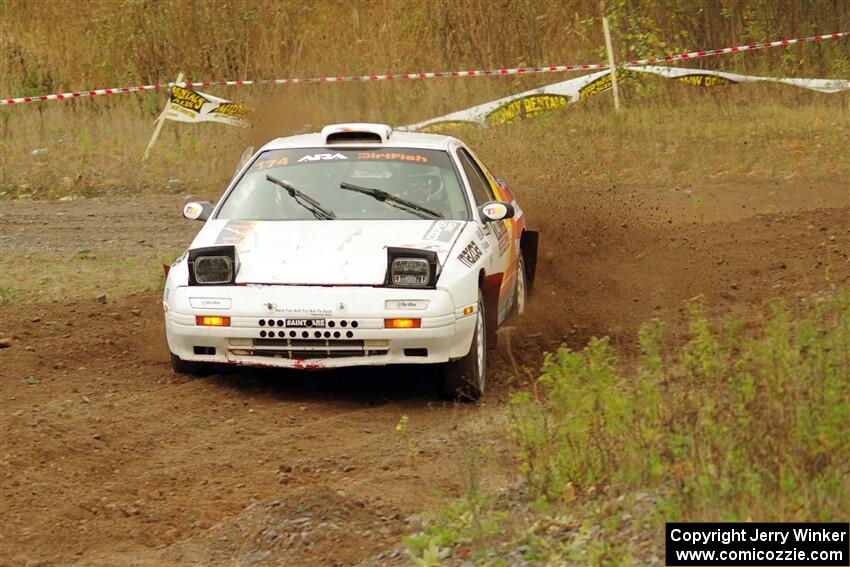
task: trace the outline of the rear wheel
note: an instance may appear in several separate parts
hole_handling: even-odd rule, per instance
[[[480,399],[484,392],[486,372],[486,327],[483,295],[480,290],[476,315],[476,323],[471,346],[468,354],[459,360],[447,363],[443,369],[443,384],[445,393],[449,398],[476,401]]]
[[[208,363],[191,361],[184,361],[177,356],[171,353],[171,361],[172,369],[175,374],[180,374],[196,376],[207,376],[213,373],[212,363]]]

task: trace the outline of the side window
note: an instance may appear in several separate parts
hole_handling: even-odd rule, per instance
[[[458,153],[461,164],[468,179],[475,201],[478,206],[495,199],[489,183],[481,170],[472,157],[465,149],[461,148]]]

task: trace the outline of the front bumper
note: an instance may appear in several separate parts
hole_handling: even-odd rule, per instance
[[[189,286],[176,288],[164,298],[166,336],[171,352],[183,360],[241,365],[305,369],[397,364],[421,364],[446,362],[466,355],[471,345],[476,317],[474,304],[472,313],[464,313],[465,304],[456,306],[448,290],[418,290],[352,286],[348,287],[248,285],[244,286]],[[383,327],[386,318],[418,318],[422,322],[420,328],[388,329]],[[230,318],[230,325],[225,327],[198,326],[195,321],[198,315],[216,315]],[[310,327],[296,326],[293,319],[311,320]],[[403,301],[418,308],[397,308],[396,301]],[[324,326],[312,326],[316,320],[324,322]]]

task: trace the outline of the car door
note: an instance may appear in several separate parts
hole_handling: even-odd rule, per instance
[[[512,287],[514,283],[514,279],[511,273],[511,245],[512,240],[511,227],[509,221],[499,221],[484,223],[479,222],[488,254],[487,269],[488,275],[497,274],[502,274],[502,279],[499,296],[499,323],[503,320],[510,305]],[[461,147],[458,151],[459,160],[472,192],[476,208],[490,201],[498,200],[488,179],[481,166],[467,149]]]

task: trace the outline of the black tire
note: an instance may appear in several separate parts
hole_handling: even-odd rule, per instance
[[[171,361],[172,369],[175,374],[179,374],[202,377],[210,375],[213,371],[213,367],[212,363],[208,363],[191,361],[184,361],[172,353],[171,354]]]
[[[468,401],[478,401],[484,393],[486,374],[486,341],[487,334],[485,312],[484,296],[479,289],[478,309],[476,315],[476,324],[471,346],[467,355],[460,359],[446,364],[443,368],[443,386],[445,395],[452,399],[458,399]]]

